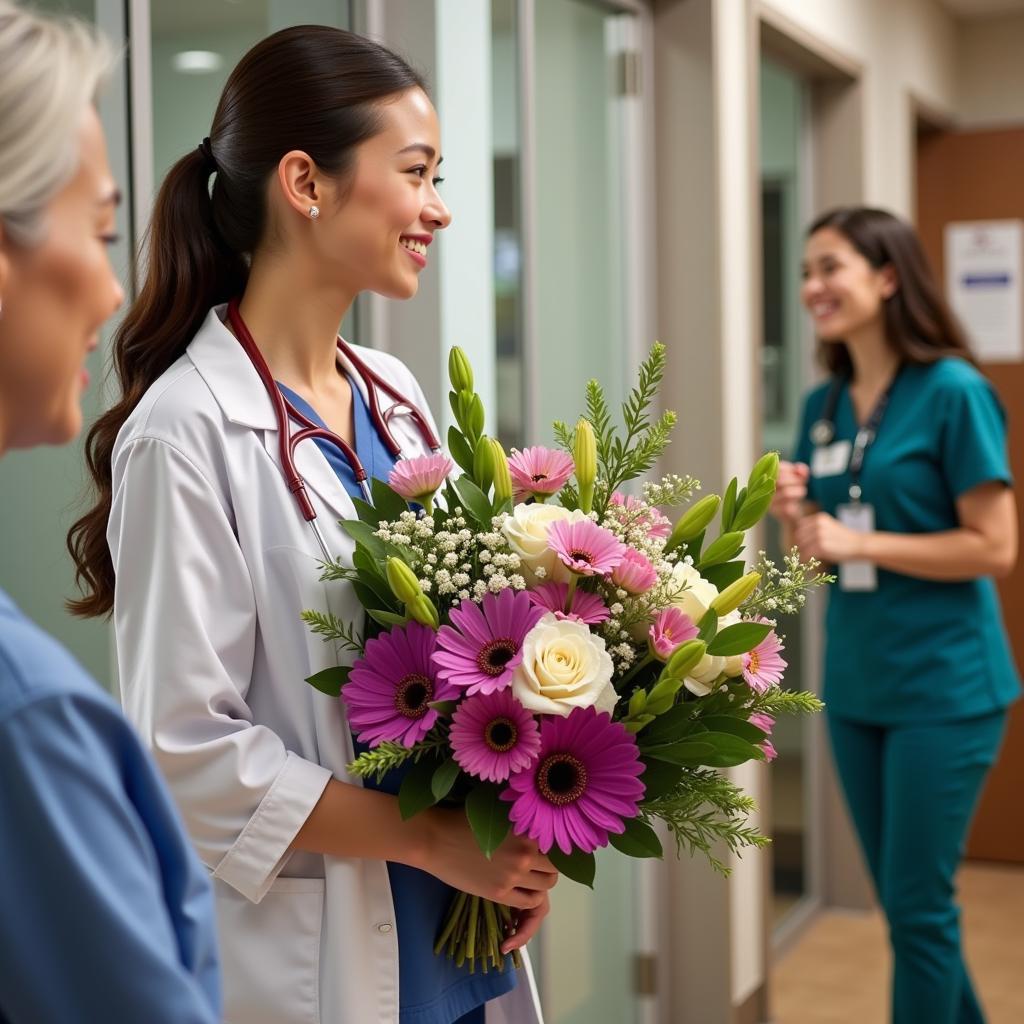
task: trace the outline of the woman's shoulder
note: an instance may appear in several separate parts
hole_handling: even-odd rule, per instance
[[[946,356],[928,364],[919,364],[912,367],[912,372],[916,375],[921,386],[935,392],[959,392],[977,389],[990,390],[992,386],[986,377],[968,360],[955,356]]]

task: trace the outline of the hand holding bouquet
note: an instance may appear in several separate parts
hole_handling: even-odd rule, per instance
[[[628,496],[621,488],[650,470],[669,442],[676,416],[649,417],[664,370],[665,349],[657,344],[641,368],[638,384],[622,407],[623,430],[614,429],[602,391],[594,380],[587,386],[586,414],[573,428],[555,423],[559,449],[533,447],[507,456],[497,441],[483,434],[485,415],[467,359],[455,348],[449,362],[454,425],[448,435],[449,451],[462,472],[443,454],[398,462],[387,483],[373,481],[373,506],[356,500],[358,519],[342,523],[356,544],[352,564],[326,565],[324,578],[350,581],[367,613],[368,636],[320,611],[305,613],[310,626],[357,659],[309,678],[312,685],[343,700],[351,728],[371,749],[354,760],[350,772],[367,778],[406,766],[398,800],[405,818],[441,802],[463,808],[480,850],[491,856],[510,832],[533,839],[561,873],[589,886],[595,877],[594,851],[609,844],[628,857],[662,856],[661,831],[725,871],[711,850],[718,839],[734,850],[766,842],[744,819],[753,802],[718,770],[775,756],[770,737],[776,714],[817,710],[816,697],[779,688],[785,666],[773,616],[800,607],[804,589],[824,580],[792,555],[780,571],[763,557],[751,572],[741,558],[746,532],[765,515],[774,493],[778,456],[762,457],[742,488],[734,478],[721,498],[712,494],[692,504],[674,523],[663,512],[689,502],[699,485],[693,478],[672,476]],[[484,970],[505,968],[498,947],[513,918],[509,909],[474,896],[457,895],[435,950]]]

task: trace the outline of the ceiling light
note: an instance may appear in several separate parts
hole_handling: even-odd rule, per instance
[[[204,50],[189,50],[176,53],[172,59],[172,65],[175,71],[185,74],[206,74],[220,71],[224,63],[222,56],[215,52]]]

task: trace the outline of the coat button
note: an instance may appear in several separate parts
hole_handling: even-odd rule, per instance
[[[391,923],[384,922],[376,925],[377,931],[382,934],[387,934],[391,932],[393,927]]]

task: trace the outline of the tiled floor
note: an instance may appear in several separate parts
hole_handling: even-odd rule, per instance
[[[883,1024],[887,1021],[888,953],[883,921],[878,913],[827,912],[819,917],[782,959],[773,973],[772,1006],[775,1024]],[[988,1024],[1022,1024],[1024,1020],[1024,868],[974,862],[964,866],[959,879],[968,962],[988,1016]]]

